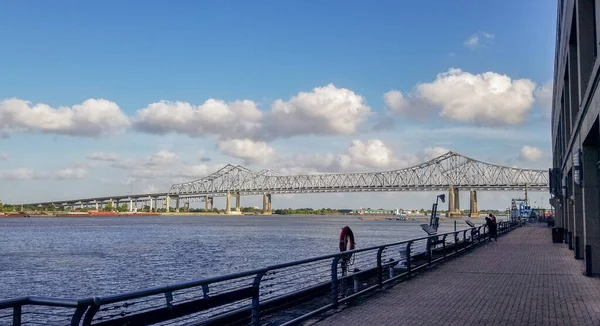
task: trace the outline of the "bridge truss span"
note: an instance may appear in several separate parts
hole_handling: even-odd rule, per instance
[[[228,193],[255,194],[341,192],[414,191],[429,191],[446,190],[450,187],[470,190],[518,191],[527,187],[533,191],[546,191],[548,187],[548,171],[508,167],[491,164],[466,157],[454,152],[449,152],[436,158],[412,167],[390,171],[355,173],[338,173],[295,175],[280,175],[270,170],[255,172],[242,166],[228,165],[210,175],[194,181],[172,185],[168,195],[182,196],[197,195],[223,195]]]

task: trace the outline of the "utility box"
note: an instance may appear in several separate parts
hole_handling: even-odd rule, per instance
[[[553,227],[552,230],[552,239],[553,243],[562,243],[564,238],[564,229],[561,227]]]

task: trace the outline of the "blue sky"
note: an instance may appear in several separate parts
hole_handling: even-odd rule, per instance
[[[7,202],[63,199],[73,196],[124,193],[130,190],[122,181],[132,177],[139,192],[153,187],[165,191],[171,183],[194,179],[227,163],[246,164],[258,169],[265,167],[291,172],[394,170],[428,158],[426,148],[450,149],[478,159],[511,166],[548,168],[550,144],[547,83],[552,79],[556,14],[554,1],[204,1],[54,2],[0,2],[0,39],[3,45],[0,54],[0,155],[1,199]],[[347,206],[348,201],[395,207],[402,201],[429,204],[427,196],[410,199],[376,195],[285,198],[273,206]],[[241,124],[235,133],[224,127],[239,122],[240,111],[218,121],[204,113],[197,115],[199,128],[187,115],[210,98],[226,102],[248,100],[253,102],[244,112],[250,117],[262,113],[252,126]],[[477,95],[452,83],[470,79],[484,96],[479,102],[468,102]],[[108,102],[89,102],[75,119],[58,108],[72,109],[89,99],[102,99]],[[161,101],[170,101],[163,107],[169,115],[160,117],[158,109],[149,110],[142,120],[139,111]],[[510,87],[500,96],[492,91],[502,75],[510,79]],[[506,207],[506,202],[494,203],[494,194],[480,195],[483,206]],[[399,90],[400,100],[385,102],[385,93]],[[361,113],[337,125],[350,107]],[[386,129],[372,128],[381,118],[389,122]],[[334,159],[316,163],[307,153]],[[190,103],[190,108],[175,110],[175,101]],[[373,139],[372,146],[352,147],[353,139],[364,144]],[[39,103],[47,105],[42,113],[31,108]],[[346,155],[352,162],[343,166],[339,157]],[[286,128],[285,121],[305,121]],[[273,110],[275,101],[281,100],[280,111]],[[460,68],[446,77],[438,75]],[[484,78],[485,73],[493,74],[494,80]],[[503,194],[503,202],[515,194]],[[492,114],[501,109],[505,114]]]

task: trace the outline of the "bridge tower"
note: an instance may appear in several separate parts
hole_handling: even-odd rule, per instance
[[[231,196],[233,195],[236,199],[236,203],[235,212],[237,214],[241,214],[241,206],[240,208],[241,202],[241,196],[239,192],[233,193],[234,194],[228,192],[226,195],[226,214],[232,214],[231,207]]]
[[[270,194],[263,194],[263,214],[267,214],[268,215],[272,214],[272,195]]]
[[[180,199],[177,195],[177,197],[175,197],[176,203],[175,208],[175,212],[177,212],[177,214],[180,210]]]
[[[206,196],[204,196],[205,207],[205,211],[212,211],[214,209],[213,202],[213,197],[204,195]]]
[[[477,203],[477,191],[472,191],[474,190],[470,191],[470,210],[469,217],[474,218],[478,218],[479,216],[478,208]]]
[[[447,216],[450,217],[460,217],[461,215],[460,209],[459,194],[459,188],[455,188],[454,186],[450,186],[449,190],[448,203],[448,211]]]

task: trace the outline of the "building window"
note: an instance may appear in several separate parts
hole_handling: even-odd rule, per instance
[[[577,46],[577,52],[579,79],[579,105],[585,96],[595,62],[597,52],[596,35],[595,0],[577,0],[575,11],[576,32],[577,36],[576,42]]]

